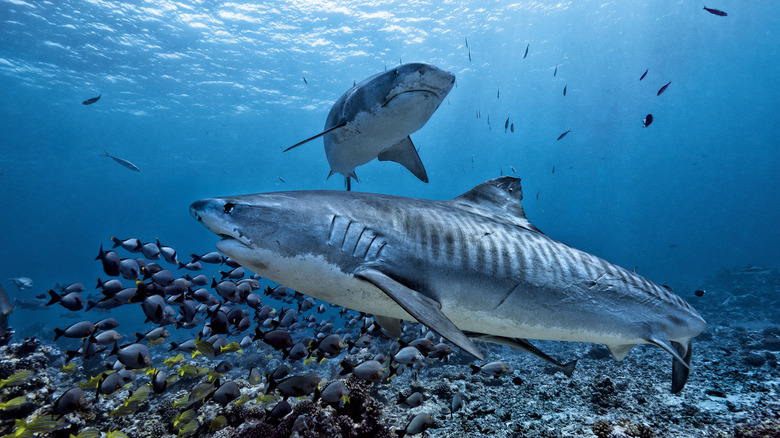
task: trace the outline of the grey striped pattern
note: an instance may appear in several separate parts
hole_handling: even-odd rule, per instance
[[[334,215],[331,221],[327,244],[341,249],[341,251],[349,254],[353,257],[361,258],[367,261],[371,261],[377,259],[386,245],[386,240],[370,229],[358,222],[338,215]]]

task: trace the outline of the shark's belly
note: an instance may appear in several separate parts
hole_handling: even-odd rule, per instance
[[[303,255],[292,257],[282,257],[270,251],[257,249],[249,250],[230,243],[218,242],[217,248],[237,261],[243,266],[270,280],[312,297],[347,308],[373,314],[414,321],[412,317],[382,291],[369,283],[344,272],[340,267],[329,262],[323,256]]]
[[[396,98],[385,108],[380,111],[358,113],[345,127],[332,133],[326,134],[324,140],[326,156],[333,172],[340,173],[350,173],[357,167],[373,160],[383,151],[403,140],[411,134],[422,128],[438,107],[439,102],[425,93],[419,98],[409,92]]]

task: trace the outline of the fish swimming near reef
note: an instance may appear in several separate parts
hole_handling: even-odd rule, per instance
[[[375,194],[332,191],[292,191],[205,199],[194,202],[189,209],[194,218],[223,239],[216,244],[218,250],[259,275],[324,301],[373,314],[384,327],[398,326],[398,319],[418,321],[482,361],[484,356],[463,331],[503,338],[605,343],[616,360],[622,360],[636,344],[655,344],[673,355],[673,393],[681,390],[687,381],[692,350],[690,341],[705,329],[706,323],[692,307],[667,288],[616,265],[552,239],[531,224],[523,212],[520,179],[505,176],[484,183],[451,200],[437,201]]]
[[[287,151],[322,136],[327,159],[331,168],[328,178],[337,173],[344,175],[347,189],[351,188],[351,179],[359,180],[354,169],[377,158],[381,161],[394,161],[404,166],[423,182],[428,182],[428,176],[409,136],[424,126],[453,87],[456,76],[432,65],[411,62],[368,78],[352,87],[335,102],[326,119],[324,131],[284,150]]]

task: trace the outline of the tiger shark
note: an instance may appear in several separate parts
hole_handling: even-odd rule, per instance
[[[202,199],[189,206],[193,217],[222,239],[216,245],[221,252],[264,277],[321,300],[374,315],[381,325],[393,328],[403,320],[416,320],[480,360],[485,358],[464,331],[479,339],[510,345],[530,339],[605,343],[615,359],[622,360],[633,346],[644,343],[659,346],[673,356],[672,392],[680,392],[688,379],[692,351],[691,340],[706,328],[706,323],[694,309],[671,290],[630,271],[548,237],[530,223],[523,210],[520,179],[503,176],[481,184],[453,199],[441,201],[343,191],[293,191]]]
[[[354,169],[377,158],[381,161],[394,161],[404,166],[423,182],[428,182],[428,177],[417,151],[409,136],[424,126],[451,90],[455,81],[455,75],[432,65],[421,63],[409,63],[375,75],[353,86],[334,103],[326,119],[324,131],[285,149],[285,152],[317,138],[323,137],[326,155],[331,169],[328,178],[336,173],[344,174],[347,190],[351,189],[351,179],[359,180]]]

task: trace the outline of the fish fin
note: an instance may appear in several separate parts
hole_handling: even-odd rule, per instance
[[[636,344],[620,344],[614,345],[606,345],[615,360],[621,361],[625,358],[628,353]]]
[[[664,338],[661,338],[657,336],[653,336],[645,340],[652,344],[660,347],[670,353],[674,357],[675,361],[680,363],[687,368],[688,366],[685,360],[675,347],[669,341]],[[684,348],[680,347],[683,349],[682,354],[685,354]]]
[[[391,337],[396,338],[400,337],[401,333],[401,320],[399,319],[376,315],[374,315],[374,318],[381,327],[385,330],[390,333]]]
[[[404,166],[418,178],[425,183],[429,182],[428,177],[417,151],[408,135],[406,138],[381,152],[377,157],[379,161],[391,161],[396,162]]]
[[[682,390],[686,383],[690,372],[690,367],[692,352],[692,341],[689,340],[687,345],[672,341],[671,342],[672,346],[675,348],[679,355],[683,357],[683,363],[676,359],[673,361],[672,388],[671,393],[677,393]]]
[[[473,356],[481,360],[485,360],[484,356],[468,337],[451,321],[441,311],[439,303],[389,277],[383,273],[374,269],[362,269],[355,273],[355,277],[365,280],[377,287],[390,297],[415,319]]]
[[[347,122],[342,122],[342,123],[327,129],[319,134],[315,135],[295,144],[295,145],[289,147],[282,152],[286,152],[301,145],[318,138],[335,130],[346,126]]]
[[[525,214],[521,202],[523,198],[520,178],[506,176],[496,178],[480,184],[467,192],[449,201],[453,206],[484,216],[492,218],[499,218],[531,231],[542,233],[539,229],[530,223]]]

